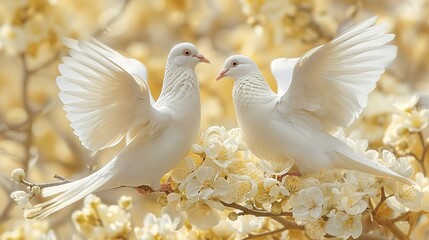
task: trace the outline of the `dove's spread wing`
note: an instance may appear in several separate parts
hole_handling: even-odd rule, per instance
[[[282,112],[307,112],[318,118],[326,131],[334,131],[339,128],[349,126],[359,115],[367,103],[368,95],[375,87],[377,81],[387,65],[391,63],[396,54],[396,47],[386,44],[394,38],[394,34],[385,34],[386,25],[374,25],[376,18],[374,17],[348,30],[330,42],[317,48],[311,50],[304,55],[294,67],[292,81],[288,91],[283,96],[279,97],[279,107]]]
[[[147,75],[147,70],[144,64],[136,59],[130,58],[125,57],[116,51],[99,41],[94,38],[91,38],[92,43],[96,46],[100,54],[106,58],[112,61],[126,71],[131,75],[134,76],[135,81],[142,87],[148,86]],[[68,38],[64,39],[65,45],[71,49],[79,50],[78,41]],[[152,104],[155,102],[152,96],[150,90],[149,92],[150,99]]]
[[[271,71],[275,78],[277,85],[278,91],[277,89],[277,93],[280,97],[281,96],[287,91],[290,85],[292,78],[293,68],[294,70],[295,65],[299,60],[299,58],[277,58],[279,59],[274,59],[271,63]]]
[[[67,117],[71,122],[71,126],[85,147],[94,151],[113,146],[117,144],[131,128],[141,124],[152,125],[161,119],[163,114],[153,107],[151,103],[151,94],[145,79],[146,71],[143,64],[134,62],[135,60],[128,60],[106,46],[102,45],[98,42],[75,41],[68,39],[66,43],[70,48],[70,57],[64,57],[59,69],[61,76],[57,77],[57,84],[61,90],[59,96],[67,113]]]

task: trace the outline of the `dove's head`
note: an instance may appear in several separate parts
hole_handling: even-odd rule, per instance
[[[225,62],[224,67],[221,71],[216,78],[216,80],[219,80],[227,76],[232,78],[235,80],[240,78],[241,77],[249,75],[249,73],[259,70],[255,62],[250,58],[246,56],[240,55],[233,55],[228,58]]]
[[[198,63],[202,62],[209,63],[211,62],[201,53],[198,50],[193,44],[184,42],[186,43],[180,43],[173,47],[169,54],[168,59],[169,62],[178,66],[184,66],[195,67]]]

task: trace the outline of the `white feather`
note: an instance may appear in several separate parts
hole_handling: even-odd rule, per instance
[[[393,35],[384,33],[386,26],[373,26],[376,18],[372,18],[352,28],[326,44],[312,49],[302,56],[299,60],[277,59],[271,63],[272,71],[278,83],[279,93],[274,93],[266,82],[254,61],[245,56],[232,56],[227,59],[218,78],[226,75],[234,78],[233,98],[239,124],[248,147],[257,156],[262,159],[277,161],[293,160],[298,169],[302,173],[338,168],[356,170],[382,177],[391,178],[404,183],[413,184],[411,180],[369,159],[332,135],[337,129],[349,126],[358,116],[367,103],[368,95],[374,88],[385,68],[395,58],[396,46],[385,45],[393,39]]]
[[[25,211],[26,218],[41,219],[64,208],[91,193],[116,187],[148,185],[154,188],[159,187],[160,178],[178,162],[185,155],[197,136],[200,120],[200,107],[198,82],[194,69],[201,59],[182,54],[186,48],[196,55],[201,56],[196,47],[188,43],[177,44],[170,52],[167,62],[164,83],[160,98],[157,102],[153,102],[146,80],[146,71],[143,65],[136,60],[125,58],[111,49],[95,40],[87,42],[68,39],[65,44],[70,47],[70,57],[64,57],[59,69],[61,74],[56,80],[60,90],[59,97],[63,103],[72,127],[84,146],[91,150],[98,150],[117,144],[126,134],[128,143],[113,159],[98,171],[82,179],[60,185],[43,188],[41,195],[46,200]]]
[[[348,127],[359,115],[367,103],[368,95],[375,87],[376,82],[384,71],[385,67],[392,61],[396,54],[396,46],[384,45],[393,39],[394,35],[384,33],[386,27],[382,25],[373,26],[377,18],[372,18],[345,32],[333,40],[318,48],[311,50],[300,59],[293,72],[292,81],[289,91],[279,98],[280,106],[287,112],[303,109],[310,111],[312,115],[320,119],[326,131],[334,132],[340,128]]]
[[[127,59],[94,39],[93,42],[79,42],[68,39],[66,44],[72,48],[70,57],[64,57],[59,69],[62,76],[57,77],[57,83],[61,91],[59,95],[75,133],[79,138],[84,146],[90,150],[94,151],[113,146],[122,140],[126,133],[133,125],[151,121],[156,114],[156,109],[152,107],[151,95],[145,80],[146,76],[146,71],[143,64],[126,64],[138,60]],[[109,131],[105,131],[108,127]]]
[[[277,94],[281,96],[287,91],[291,83],[293,70],[295,66],[299,59],[300,58],[290,58],[292,59],[284,58],[277,58],[279,59],[274,59],[271,63],[271,71],[273,74],[277,83]]]

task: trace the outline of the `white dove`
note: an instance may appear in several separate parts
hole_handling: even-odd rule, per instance
[[[187,43],[178,44],[170,51],[167,61],[162,89],[159,99],[154,103],[146,78],[146,70],[143,64],[137,60],[124,57],[112,49],[93,39],[91,42],[68,40],[64,43],[70,48],[70,57],[64,57],[59,69],[61,76],[57,77],[57,84],[61,90],[59,96],[76,135],[87,149],[94,151],[117,145],[126,135],[127,144],[115,157],[98,171],[82,179],[61,185],[44,188],[41,193],[42,197],[58,196],[36,205],[25,213],[28,218],[41,219],[81,199],[90,193],[122,186],[133,186],[148,185],[154,187],[159,187],[160,178],[182,158],[186,155],[190,146],[196,139],[200,123],[200,106],[199,85],[195,72],[196,65],[201,62],[210,63],[197,49],[194,45]]]
[[[396,54],[396,47],[386,44],[394,38],[394,34],[385,34],[386,25],[374,25],[376,18],[374,17],[350,29],[331,41],[309,51],[300,58],[290,59],[277,59],[272,62],[272,71],[278,85],[278,94],[274,93],[265,80],[257,66],[249,57],[237,55],[228,58],[216,80],[228,76],[234,79],[233,99],[239,125],[249,149],[259,158],[276,162],[293,160],[300,173],[318,172],[323,169],[331,169],[336,168],[356,170],[382,177],[391,177],[403,183],[413,183],[408,179],[358,153],[333,135],[338,130],[349,126],[359,115],[367,103],[368,95],[375,87],[377,81],[387,65],[391,63]]]

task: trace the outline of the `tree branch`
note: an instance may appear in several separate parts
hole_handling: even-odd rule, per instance
[[[224,206],[240,210],[247,215],[251,215],[259,217],[269,217],[283,225],[286,229],[293,229],[304,230],[304,226],[301,226],[292,221],[288,220],[281,216],[291,216],[291,212],[287,212],[280,214],[276,215],[269,212],[261,211],[259,211],[247,208],[236,203],[233,203],[229,204],[222,201],[220,201]]]
[[[288,229],[285,227],[271,231],[259,234],[247,234],[249,235],[241,240],[245,240],[252,239],[263,237],[266,236],[271,235],[282,232]]]
[[[130,2],[132,1],[130,0],[124,0],[124,2],[117,14],[107,21],[105,25],[99,28],[94,32],[93,36],[95,37],[99,36],[104,32],[115,22],[122,16]]]
[[[233,203],[229,204],[222,201],[221,202],[224,206],[237,209],[242,211],[243,214],[238,213],[240,214],[238,215],[252,215],[260,217],[264,217],[281,216],[292,216],[292,213],[288,212],[284,212],[280,214],[274,214],[270,212],[265,211],[261,211],[250,209],[236,203]]]

